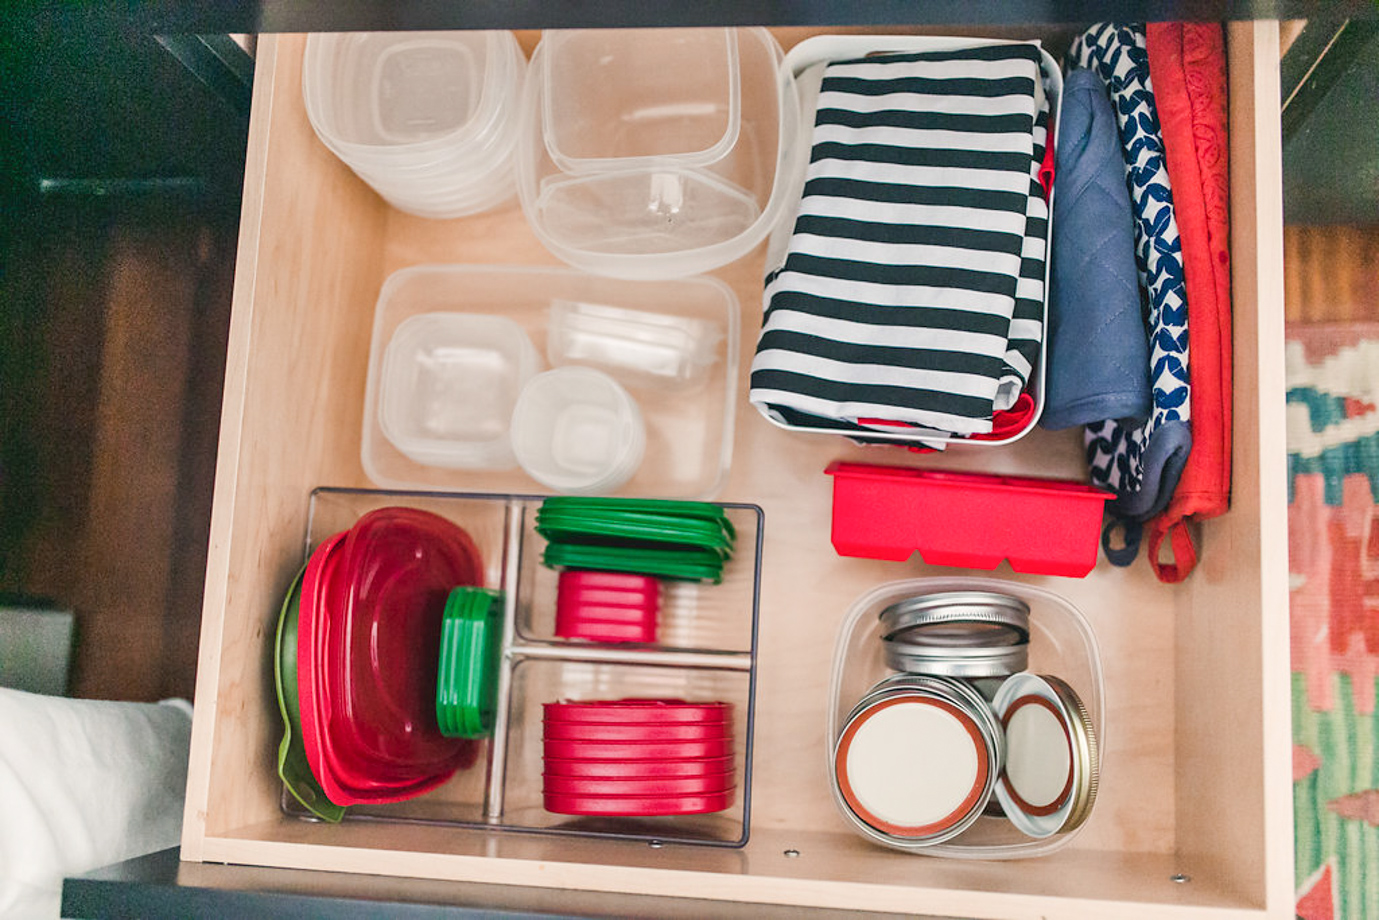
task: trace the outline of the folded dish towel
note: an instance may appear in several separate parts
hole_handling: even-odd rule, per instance
[[[1147,291],[1153,411],[1143,424],[1126,426],[1113,419],[1087,428],[1085,442],[1092,481],[1117,493],[1110,512],[1122,521],[1140,522],[1162,510],[1170,500],[1191,447],[1188,314],[1179,237],[1173,210],[1173,199],[1146,52],[1144,26],[1104,23],[1093,26],[1075,40],[1067,56],[1071,65],[1093,69],[1108,85],[1115,105],[1135,225],[1137,267],[1142,287]],[[1126,552],[1112,552],[1107,538],[1102,541],[1108,557],[1117,564],[1129,564],[1138,552],[1139,527],[1126,528]]]
[[[994,412],[1013,406],[1036,362],[1042,337],[1044,260],[1048,215],[1039,180],[1048,117],[1037,44],[1013,42],[952,51],[884,55],[830,64],[824,71],[814,129],[812,155],[793,232],[782,265],[768,275],[764,324],[752,370],[749,398],[763,413],[780,422],[862,433],[915,425],[945,435],[989,434]]]
[[[1045,404],[1041,424],[1050,430],[1096,424],[1109,419],[1144,422],[1151,408],[1147,335],[1136,268],[1134,226],[1115,114],[1102,79],[1090,70],[1078,69],[1065,77],[1056,155],[1056,183],[1050,277],[1048,362],[1045,378]]]

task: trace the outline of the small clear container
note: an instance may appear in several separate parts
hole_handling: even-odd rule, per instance
[[[522,327],[504,316],[443,312],[416,314],[397,326],[384,352],[379,390],[379,427],[392,445],[417,463],[447,468],[502,470],[511,468],[516,461],[509,435],[513,410],[524,387],[540,369],[540,358]]]
[[[554,302],[598,304],[620,310],[659,314],[669,323],[722,330],[723,338],[700,352],[702,381],[690,391],[649,384],[646,374],[605,364],[601,369],[627,391],[641,411],[646,438],[642,462],[624,485],[606,490],[627,497],[710,498],[718,491],[730,463],[738,376],[740,325],[737,300],[729,287],[712,277],[653,282],[610,279],[563,268],[507,266],[421,265],[397,271],[384,283],[376,306],[362,421],[361,462],[371,481],[384,488],[511,493],[551,491],[520,470],[461,470],[423,461],[399,449],[383,430],[380,413],[384,357],[390,341],[403,323],[420,314],[499,315],[520,327],[539,354],[549,351],[548,324]]]
[[[640,409],[624,388],[606,374],[593,368],[567,366],[548,371],[531,379],[523,390],[512,413],[512,448],[521,467],[539,483],[557,491],[578,494],[616,491],[636,472],[644,455],[647,434]]]
[[[956,577],[915,579],[882,584],[858,599],[840,625],[831,675],[827,730],[828,774],[833,777],[833,755],[844,727],[855,706],[883,680],[896,674],[885,665],[880,613],[895,602],[918,595],[965,591],[993,592],[1017,597],[1029,606],[1029,673],[1054,675],[1073,688],[1083,704],[1101,750],[1105,750],[1104,687],[1099,650],[1091,625],[1077,608],[1061,596],[1034,585],[990,579]],[[1031,838],[1000,814],[984,814],[960,835],[948,841],[905,851],[952,858],[1009,859],[1046,855],[1069,844],[1082,827],[1039,839]],[[974,683],[987,696],[1000,680]],[[830,781],[837,797],[836,782]]]
[[[551,304],[547,357],[553,368],[575,363],[595,367],[650,386],[689,389],[702,382],[708,370],[717,360],[718,346],[725,333],[718,324],[706,319],[585,302],[557,301]]]

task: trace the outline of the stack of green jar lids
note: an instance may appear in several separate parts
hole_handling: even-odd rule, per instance
[[[536,530],[549,541],[542,559],[547,567],[632,572],[679,580],[721,582],[724,565],[734,552],[736,532],[722,507],[704,502],[559,496],[546,499],[536,515]]]
[[[487,736],[493,729],[495,709],[495,694],[504,610],[502,592],[476,587],[457,587],[450,593],[443,616],[436,699],[436,712],[441,734],[447,737],[476,738]]]

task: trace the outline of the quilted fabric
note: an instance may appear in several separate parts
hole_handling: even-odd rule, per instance
[[[1167,165],[1174,191],[1174,209],[1181,235],[1193,357],[1190,367],[1193,447],[1169,506],[1146,526],[1147,555],[1159,579],[1170,583],[1184,580],[1196,564],[1197,550],[1185,522],[1218,516],[1227,510],[1230,489],[1231,371],[1231,320],[1229,238],[1229,195],[1226,64],[1223,29],[1219,23],[1150,23],[1146,30],[1146,47],[1160,107]],[[1172,561],[1160,561],[1160,547],[1166,540],[1172,550]]]
[[[1137,270],[1147,295],[1153,409],[1145,423],[1128,427],[1112,419],[1086,429],[1086,449],[1092,481],[1117,493],[1111,512],[1124,520],[1142,520],[1165,508],[1186,458],[1185,445],[1190,444],[1190,394],[1187,307],[1180,244],[1149,69],[1143,25],[1104,23],[1093,26],[1075,40],[1068,56],[1073,65],[1094,70],[1108,85],[1116,110],[1135,224]],[[1148,450],[1155,437],[1174,442],[1173,449]]]
[[[1065,82],[1057,142],[1053,235],[1045,404],[1041,425],[1056,430],[1096,423],[1109,419],[1145,421],[1151,410],[1147,332],[1143,318],[1135,258],[1133,222],[1115,116],[1102,79],[1090,70],[1071,71]]]

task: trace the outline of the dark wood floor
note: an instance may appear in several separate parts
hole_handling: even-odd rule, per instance
[[[79,697],[143,700],[192,695],[235,247],[235,222],[174,203],[112,208],[65,207],[42,214],[46,231],[19,248],[0,284],[11,307],[7,340],[23,350],[21,371],[12,382],[10,440],[5,452],[7,545],[0,572],[0,590],[45,597],[76,612],[77,634],[71,689]]]

